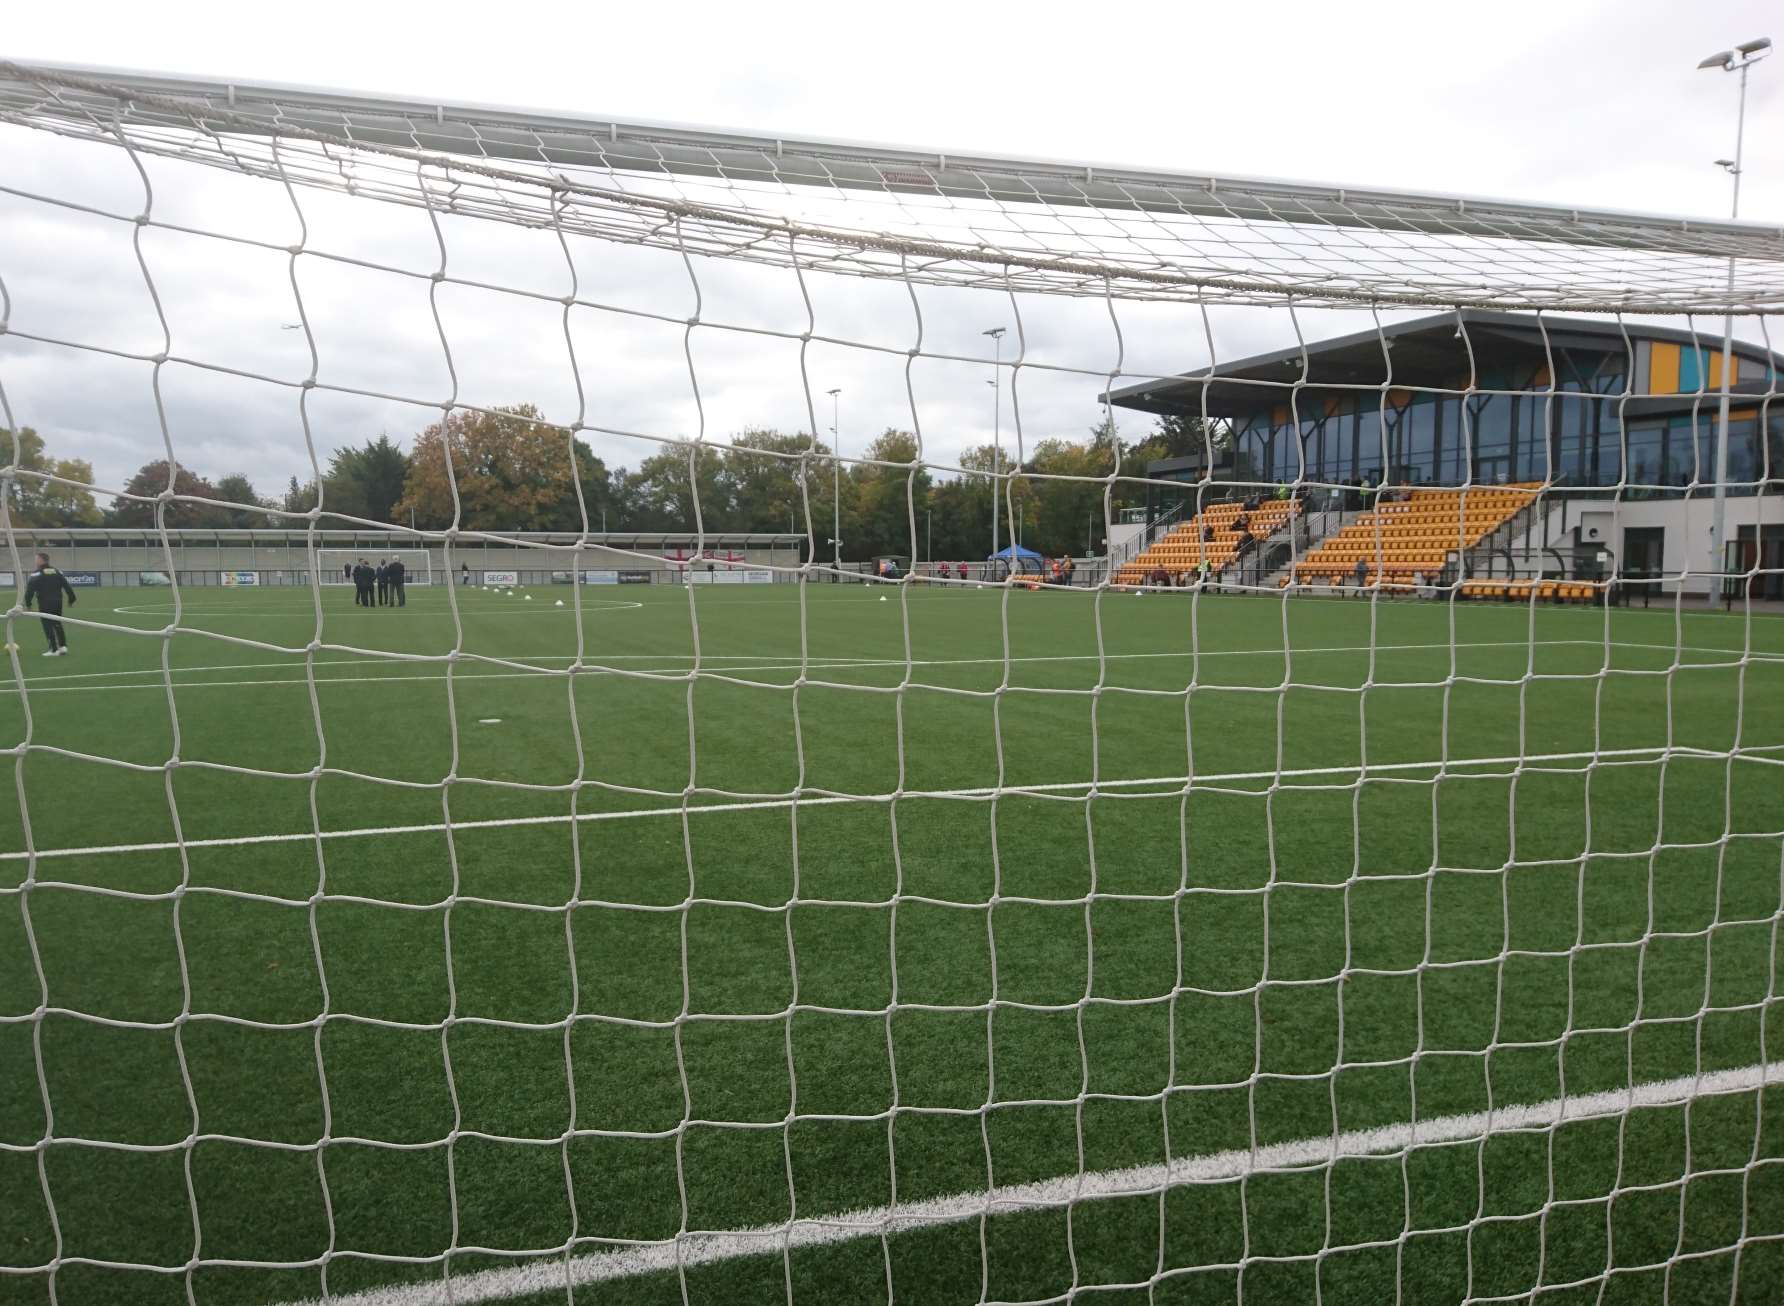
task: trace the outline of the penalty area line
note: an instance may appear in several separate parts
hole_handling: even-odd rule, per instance
[[[1784,767],[1784,760],[1764,755],[1784,745],[1756,745],[1735,754],[1676,746],[1448,759],[1440,762],[1396,762],[1171,776],[1025,784],[890,793],[788,797],[604,811],[353,828],[106,845],[81,846],[0,853],[0,862],[104,855],[260,845],[479,830],[533,827],[663,817],[692,816],[906,800],[977,800],[1000,796],[1015,798],[1039,794],[1159,787],[1161,798],[1180,794],[1185,786],[1202,789],[1229,783],[1293,780],[1327,776],[1359,775],[1363,779],[1416,771],[1456,772],[1495,766],[1523,767],[1576,762],[1628,765],[1650,758],[1724,761],[1737,760]]]
[[[1700,1098],[1752,1092],[1784,1082],[1784,1060],[1579,1095],[1296,1140],[1250,1149],[1236,1149],[1115,1170],[1065,1175],[1046,1180],[727,1231],[691,1231],[670,1240],[484,1270],[423,1283],[391,1285],[327,1298],[331,1306],[460,1306],[564,1291],[582,1286],[723,1263],[729,1260],[895,1235],[1016,1213],[1069,1208],[1082,1202],[1156,1196],[1170,1188],[1329,1166],[1344,1158],[1391,1156],[1422,1147],[1483,1142],[1496,1133],[1551,1130],[1563,1123],[1609,1119],[1635,1110],[1686,1107]],[[323,1306],[321,1299],[308,1298],[281,1306]]]

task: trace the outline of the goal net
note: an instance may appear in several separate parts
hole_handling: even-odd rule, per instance
[[[12,586],[0,728],[14,778],[0,850],[0,1298],[28,1302],[946,1301],[1762,1301],[1784,1297],[1784,1175],[1777,975],[1784,838],[1784,413],[1779,384],[1784,238],[1771,226],[791,139],[271,87],[0,64],[0,518]],[[251,562],[218,503],[308,541],[306,584],[232,590],[185,580]],[[378,531],[415,585],[450,577],[382,616],[339,602],[346,531]],[[291,484],[277,508],[221,492],[232,450]],[[57,614],[23,604],[41,550],[77,596]]]
[[[383,551],[324,548],[315,551],[315,567],[319,582],[324,585],[352,585],[351,570],[361,560],[374,567],[400,560],[404,566],[404,584],[409,585],[426,585],[434,583],[434,555],[424,549],[400,549]]]

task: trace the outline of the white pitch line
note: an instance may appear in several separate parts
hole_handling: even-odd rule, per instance
[[[56,682],[148,676],[161,677],[164,670],[159,666],[75,673],[60,673],[31,677],[27,683],[32,687]],[[442,665],[443,655],[393,653],[376,657],[318,658],[315,664],[318,668],[369,665],[390,666],[399,663],[421,661]],[[304,650],[283,650],[294,662],[259,661],[250,663],[175,666],[170,669],[175,676],[239,670],[291,670]],[[575,655],[518,655],[511,657],[466,654],[460,662],[474,667],[489,662],[572,662]],[[766,661],[779,661],[796,666],[800,659],[794,655],[754,654],[702,654],[702,661],[716,663]],[[693,660],[693,654],[680,655],[671,653],[637,654],[604,653],[601,658],[606,662]],[[888,660],[876,658],[829,658],[826,662],[875,664]]]
[[[164,688],[161,667],[40,676],[26,679],[26,688],[31,693]],[[869,668],[906,665],[902,660],[840,657],[804,661],[790,655],[701,655],[707,673],[727,673],[733,670],[798,670],[801,666],[830,669]],[[308,684],[307,677],[287,675],[223,681],[185,681],[180,676],[231,670],[294,672],[302,670],[300,663],[258,662],[254,663],[172,667],[173,688]],[[546,665],[523,671],[485,671],[478,668],[549,662],[573,662],[573,655],[529,655],[513,657],[491,655],[462,658],[454,678],[522,678],[566,674]],[[610,674],[630,669],[616,664],[641,661],[693,663],[693,655],[659,654],[603,654],[603,662],[584,665],[579,675]],[[437,655],[409,656],[398,654],[385,657],[318,660],[316,667],[427,665],[444,666],[446,661]],[[444,671],[420,675],[316,676],[316,684],[444,679]],[[60,682],[157,676],[147,684],[64,684]],[[666,674],[689,669],[679,666],[635,668],[642,674]],[[16,691],[16,682],[0,685],[0,692]],[[1177,656],[1169,654],[1134,654],[1130,657]],[[996,664],[1002,659],[982,659]]]
[[[474,830],[527,827],[635,819],[805,808],[855,803],[889,803],[895,795],[877,794],[764,799],[691,805],[461,821],[211,838],[43,849],[33,855],[41,859],[256,845]],[[901,800],[970,800],[1000,795],[1009,797],[1080,790],[1161,787],[1164,797],[1179,792],[1183,786],[1208,787],[1228,783],[1338,775],[1396,773],[1427,770],[1455,771],[1494,766],[1523,766],[1595,760],[1615,765],[1636,759],[1659,756],[1718,761],[1730,760],[1730,753],[1679,746],[1478,758],[1456,758],[1441,762],[1406,762],[1207,774],[1194,777],[1175,776],[1009,785],[939,790],[908,790],[896,796]],[[1746,761],[1784,767],[1784,760],[1759,754],[1784,749],[1781,744],[1751,746],[1731,756]],[[0,853],[0,862],[28,860],[33,854],[18,851]]]
[[[1283,656],[1282,649],[1232,649],[1217,650],[932,659],[825,658],[802,661],[779,655],[761,655],[774,660],[707,668],[709,673],[728,675],[743,672],[1015,665],[1019,664],[1234,657]],[[1605,647],[1602,640],[1516,640],[1296,648],[1290,651],[1293,657],[1330,654],[1496,648]],[[99,692],[164,690],[163,680],[140,684],[49,684],[42,681],[73,679],[73,675],[27,679],[27,693]],[[1611,641],[1611,647],[1737,655],[1757,663],[1784,662],[1784,653],[1664,644]],[[310,677],[285,676],[203,681],[173,680],[172,688],[306,686]],[[363,676],[316,676],[315,684],[395,683],[445,680],[445,672]],[[531,678],[564,674],[546,666],[530,671],[456,671],[454,680]],[[630,674],[664,676],[688,674],[690,667],[661,666],[629,669]],[[613,675],[622,669],[590,664],[579,675]],[[387,666],[418,660],[395,655],[388,659],[357,659],[338,662],[381,662]],[[280,671],[297,670],[274,662],[237,665]],[[0,684],[0,694],[20,692],[16,682]],[[91,673],[95,675],[157,674],[149,669],[141,672]],[[204,672],[207,668],[175,668],[175,674]],[[664,655],[691,662],[691,655]],[[568,661],[568,657],[554,656],[551,660]],[[627,655],[642,659],[650,655]]]
[[[201,617],[209,618],[290,617],[311,615],[314,610],[307,605],[293,605],[287,608],[263,609],[207,608],[183,605],[178,613],[182,618]],[[641,609],[647,605],[634,601],[584,599],[582,609],[587,616],[603,612]],[[172,604],[154,605],[127,605],[112,607],[111,612],[121,615],[139,615],[148,617],[175,616],[175,610]],[[518,610],[504,606],[498,609],[474,610],[461,606],[456,616],[460,617],[499,616],[511,618]],[[456,615],[448,608],[422,608],[418,606],[414,612],[406,612],[402,620],[408,621],[414,618],[444,618]],[[332,615],[341,620],[349,620],[330,607],[324,607],[324,618]]]
[[[1684,1106],[1705,1097],[1746,1093],[1784,1082],[1784,1060],[1477,1112],[1439,1117],[1114,1170],[1067,1175],[1041,1181],[721,1232],[690,1231],[672,1240],[467,1273],[445,1280],[387,1286],[326,1298],[328,1306],[462,1306],[545,1293],[561,1295],[569,1288],[716,1264],[736,1259],[900,1234],[1022,1212],[1064,1209],[1083,1202],[1153,1196],[1175,1187],[1329,1166],[1344,1158],[1395,1155],[1420,1147],[1483,1141],[1494,1133],[1553,1129],[1563,1123],[1613,1118],[1635,1110]],[[282,1306],[323,1306],[323,1299],[309,1298]]]

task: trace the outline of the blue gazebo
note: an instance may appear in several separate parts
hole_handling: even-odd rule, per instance
[[[1012,545],[988,556],[988,561],[995,563],[1003,563],[1008,573],[1043,573],[1045,569],[1045,559],[1042,554],[1018,545]]]

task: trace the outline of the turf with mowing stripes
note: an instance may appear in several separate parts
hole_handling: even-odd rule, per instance
[[[348,591],[307,592],[189,590],[161,673],[169,595],[92,590],[71,615],[139,631],[72,630],[73,657],[22,660],[29,694],[0,696],[4,741],[32,740],[1,822],[8,848],[76,846],[221,842],[92,855],[0,862],[0,1267],[62,1261],[59,1301],[276,1303],[320,1294],[319,1270],[217,1264],[327,1260],[330,1292],[439,1277],[446,1247],[455,1273],[513,1262],[492,1253],[720,1230],[1310,1137],[1780,1059],[1772,1012],[1784,802],[1784,745],[1784,621],[1690,614],[1156,596],[911,591],[883,605],[865,588],[769,586],[585,590],[579,648],[575,612],[478,591],[412,588],[406,610],[354,610]],[[1046,1300],[1098,1284],[1097,1300],[1378,1302],[1486,1299],[1552,1284],[1559,1300],[1618,1301],[1728,1301],[1740,1239],[1740,1300],[1784,1294],[1784,1100],[1773,1090],[1284,1174],[1266,1174],[687,1271],[693,1301],[897,1300]],[[682,1276],[663,1274],[580,1289],[576,1301],[682,1301]],[[421,826],[413,833],[236,845],[229,838],[315,830]],[[1601,759],[1434,770],[1437,759],[1597,753]],[[0,1276],[5,1301],[48,1302],[48,1275]],[[301,647],[320,637],[312,701],[304,659],[201,634]],[[600,817],[478,829],[480,820]]]

